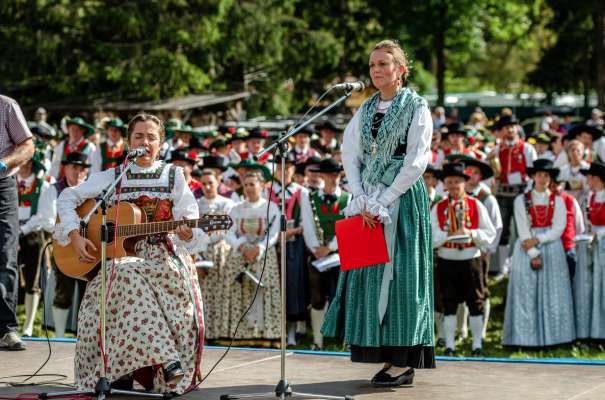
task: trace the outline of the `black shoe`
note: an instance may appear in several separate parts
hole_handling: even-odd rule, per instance
[[[455,350],[451,349],[452,348],[447,348],[444,353],[445,356],[448,357],[455,357],[456,355],[456,354]]]
[[[132,373],[128,375],[124,376],[115,381],[110,384],[110,388],[112,389],[123,390],[129,390],[127,391],[133,390],[134,381]]]
[[[476,348],[472,350],[471,355],[477,357],[481,357],[485,354],[484,353],[482,348]]]
[[[184,374],[184,372],[179,361],[172,361],[165,365],[163,368],[164,379],[167,384],[178,378],[182,377]]]
[[[390,377],[390,375],[386,372],[392,367],[385,367],[387,368],[383,368],[379,371],[374,376],[371,380],[372,385],[373,384],[377,381],[379,381],[384,378],[387,377],[391,378]]]
[[[445,339],[441,338],[439,338],[436,343],[436,347],[439,348],[444,348],[445,346]]]
[[[405,385],[412,385],[415,373],[413,368],[411,368],[399,375],[394,377],[387,373],[386,372],[377,379],[372,382],[374,387],[395,387]]]

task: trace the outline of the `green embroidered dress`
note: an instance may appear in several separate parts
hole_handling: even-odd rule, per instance
[[[322,331],[327,337],[340,337],[351,346],[351,358],[353,362],[390,362],[398,367],[434,368],[433,282],[433,259],[430,218],[430,202],[422,175],[430,160],[429,148],[432,132],[432,120],[425,100],[409,89],[403,87],[391,102],[381,102],[378,93],[367,100],[346,128],[343,145],[343,162],[353,200],[347,210],[350,215],[357,214],[365,207],[386,222],[385,235],[391,258],[391,263],[341,272],[335,297],[328,310]]]

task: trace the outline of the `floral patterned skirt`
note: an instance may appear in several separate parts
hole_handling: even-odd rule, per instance
[[[203,305],[196,272],[185,249],[177,249],[178,258],[165,244],[152,244],[143,240],[138,242],[135,249],[138,257],[124,257],[116,260],[115,273],[111,275],[111,264],[108,265],[108,292],[106,330],[107,379],[110,383],[141,368],[153,367],[153,391],[182,393],[195,382],[199,375],[203,340]],[[78,333],[79,341],[76,347],[75,366],[75,379],[78,389],[94,389],[102,367],[99,343],[100,320],[98,295],[100,283],[100,274],[89,283],[80,308],[78,322]],[[185,373],[180,380],[167,384],[164,380],[161,364],[179,360]]]
[[[228,280],[230,272],[227,265],[227,259],[229,255],[230,247],[224,239],[209,246],[207,251],[202,254],[202,258],[213,262],[214,266],[207,270],[205,274],[200,274],[200,285],[204,301],[205,331],[205,339],[213,339],[228,338],[232,335],[229,329],[230,324],[229,317],[229,290],[233,282]]]
[[[248,314],[240,324],[236,339],[276,339],[280,337],[280,286],[279,281],[280,277],[279,266],[275,247],[269,247],[267,255],[266,267],[262,281],[264,288],[259,289],[258,295]],[[238,282],[236,279],[246,264],[240,252],[232,250],[227,263],[227,273],[225,277],[229,286],[229,296],[228,300],[229,306],[229,337],[233,333],[239,320],[250,304],[254,296],[256,286],[251,280],[244,277]],[[248,265],[248,270],[259,278],[263,264],[263,256],[259,261]]]

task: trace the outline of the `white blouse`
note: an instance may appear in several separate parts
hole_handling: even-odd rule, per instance
[[[539,240],[540,244],[545,244],[560,239],[566,226],[566,208],[564,202],[560,196],[556,196],[555,200],[552,225],[543,232],[536,234],[528,217],[528,212],[525,205],[525,193],[516,197],[514,201],[514,214],[519,240],[523,241],[530,238],[534,237]],[[538,192],[532,189],[531,193],[533,206],[542,205],[548,206],[549,203],[550,191]],[[527,252],[530,257],[534,258],[541,254],[537,246]]]
[[[226,238],[227,242],[231,245],[232,251],[238,251],[240,246],[245,243],[254,244],[259,246],[259,253],[257,257],[257,261],[263,257],[266,250],[267,240],[268,238],[268,248],[273,247],[277,242],[280,229],[280,214],[277,206],[273,203],[269,201],[269,219],[265,225],[266,233],[260,236],[240,235],[239,230],[239,224],[244,219],[259,219],[266,220],[267,216],[267,200],[262,197],[259,201],[252,203],[246,200],[238,204],[231,210],[230,215],[233,220],[233,225],[229,231]],[[270,224],[268,229],[266,229],[266,224]]]
[[[139,187],[142,191],[120,194],[120,201],[134,200],[143,195],[147,195],[152,198],[171,199],[173,204],[172,212],[174,220],[189,219],[196,219],[200,218],[198,204],[185,180],[182,168],[176,167],[172,192],[144,192],[145,187],[166,187],[169,183],[169,177],[170,165],[164,164],[160,161],[156,161],[151,167],[143,168],[133,164],[131,173],[153,173],[163,166],[162,174],[156,179],[129,179],[124,175],[122,182],[122,188]],[[72,231],[79,228],[80,220],[75,210],[80,205],[86,200],[97,196],[115,180],[115,169],[111,168],[107,170],[92,174],[85,182],[77,186],[64,189],[57,202],[57,212],[62,222],[55,227],[54,236],[61,245],[66,246],[70,241],[68,234]],[[175,234],[169,234],[170,240],[177,246],[181,246],[191,253],[205,251],[210,240],[208,235],[200,228],[193,228],[193,238],[188,242],[180,240]],[[112,202],[116,200],[114,195]]]
[[[347,213],[351,215],[359,213],[365,204],[364,201],[377,202],[379,206],[388,207],[392,204],[412,186],[421,177],[432,158],[430,147],[432,137],[433,123],[428,107],[423,107],[413,118],[408,132],[406,155],[402,167],[389,187],[372,193],[366,193],[362,187],[360,170],[363,158],[360,140],[362,122],[360,119],[361,113],[357,112],[346,127],[342,147],[342,156],[343,164],[348,181],[348,186],[354,197],[364,200],[353,202]],[[378,109],[385,108],[385,102],[379,102]],[[368,203],[368,210],[379,210]],[[364,195],[369,199],[362,199]]]

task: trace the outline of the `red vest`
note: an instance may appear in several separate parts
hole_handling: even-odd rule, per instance
[[[440,228],[445,231],[452,232],[460,228],[457,224],[456,218],[457,200],[450,209],[450,198],[448,197],[437,203],[436,210]],[[479,215],[477,203],[477,199],[467,195],[463,195],[463,219],[464,227],[471,230],[479,228]],[[476,247],[473,242],[461,244],[446,242],[442,247],[451,248],[456,248],[465,247],[465,248]]]
[[[562,242],[563,246],[566,251],[575,248],[574,238],[576,234],[575,224],[574,201],[574,197],[569,194],[565,192],[561,192],[557,194],[561,197],[565,204],[566,210],[566,227],[561,237]]]
[[[552,191],[549,197],[549,205],[532,205],[532,192],[530,191],[525,195],[529,205],[529,212],[531,219],[532,228],[545,228],[551,226],[554,213],[554,207],[556,194]]]
[[[593,226],[605,226],[605,203],[597,203],[595,200],[596,194],[593,192],[590,198],[589,207],[590,217],[590,221]]]
[[[508,147],[501,144],[498,155],[501,166],[501,172],[500,177],[501,183],[508,184],[508,173],[520,172],[523,181],[526,177],[526,160],[524,152],[524,141],[520,140],[518,144],[514,146]]]

